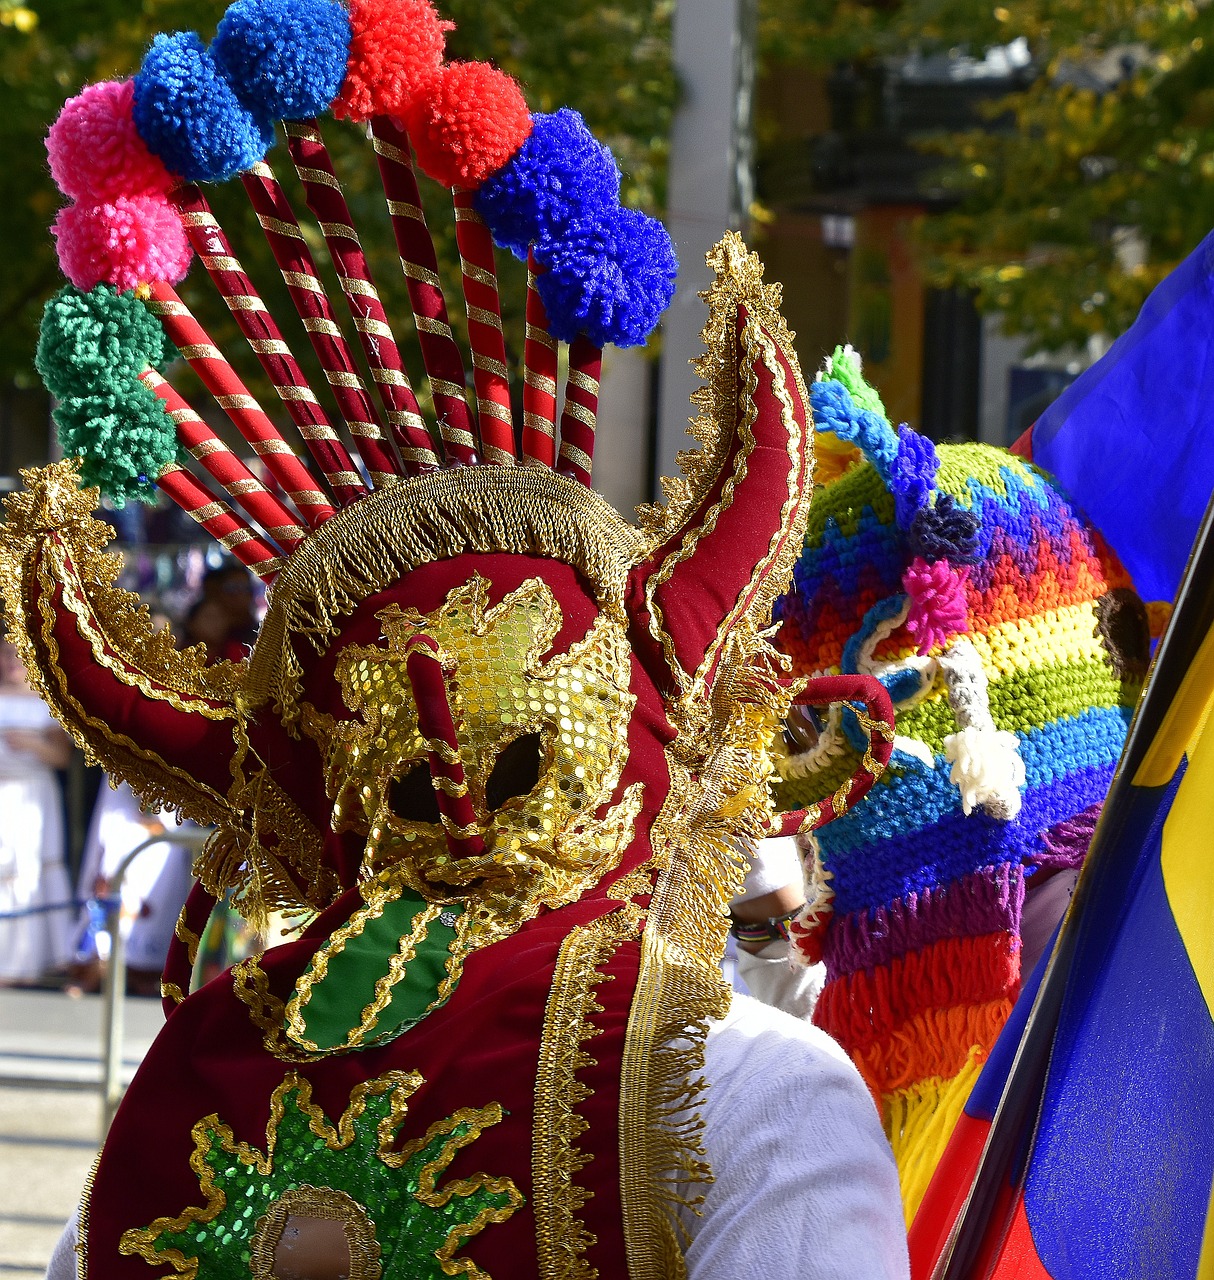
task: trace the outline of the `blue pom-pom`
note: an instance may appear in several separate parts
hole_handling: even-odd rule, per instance
[[[978,517],[975,513],[959,506],[951,494],[938,494],[934,506],[925,506],[914,518],[910,531],[911,548],[926,561],[946,559],[957,565],[975,563],[980,557],[980,533]]]
[[[300,120],[313,117],[326,110],[337,94],[345,77],[351,33],[350,21],[344,7],[333,0],[236,0],[226,10],[211,46],[211,55],[241,100],[257,115],[274,119]]]
[[[890,483],[893,464],[898,451],[898,437],[885,419],[871,410],[859,408],[847,387],[833,378],[821,378],[810,385],[809,392],[816,431],[829,431],[860,448],[888,487]]]
[[[548,114],[533,114],[533,131],[508,163],[486,180],[477,193],[476,208],[489,227],[497,243],[525,261],[531,242],[558,239],[572,222],[608,212],[619,204],[620,173],[609,150],[593,136],[579,113],[567,108]]]
[[[273,122],[250,112],[235,94],[195,32],[157,35],[134,81],[133,118],[143,143],[173,172],[190,181],[223,181],[261,161],[274,142]]]
[[[536,282],[554,336],[569,343],[580,333],[598,345],[635,346],[645,342],[673,297],[678,263],[667,229],[657,220],[635,210],[618,207],[597,217],[576,221],[558,238],[541,242],[535,249],[537,261],[548,268]]]

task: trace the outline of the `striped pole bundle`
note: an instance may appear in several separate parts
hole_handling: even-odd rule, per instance
[[[372,122],[373,146],[376,153],[398,250],[410,297],[418,340],[429,381],[440,435],[450,460],[468,465],[478,460],[479,442],[466,395],[466,379],[463,359],[452,332],[438,271],[438,262],[421,205],[421,197],[409,152],[407,135],[392,120],[380,117]]]
[[[282,188],[269,166],[262,161],[241,178],[305,329],[349,431],[368,470],[373,486],[388,483],[400,472],[347,341],[340,328],[298,222]]]
[[[513,425],[506,354],[492,238],[485,224],[473,207],[474,193],[461,187],[453,192],[457,243],[459,251],[482,443],[486,462],[510,466],[515,462]]]
[[[282,504],[187,403],[171,384],[154,370],[149,369],[140,377],[164,403],[170,418],[174,421],[181,444],[221,485],[227,494],[241,505],[284,551],[289,553],[306,536],[306,530]]]
[[[221,500],[215,499],[196,477],[176,463],[170,463],[156,481],[172,499],[222,546],[261,578],[270,580],[284,564],[283,559]]]
[[[289,150],[310,210],[316,217],[336,269],[391,430],[407,475],[437,468],[439,460],[432,443],[350,213],[319,128],[313,121],[286,124]]]
[[[525,329],[522,450],[524,462],[551,468],[555,466],[558,353],[557,340],[548,332],[546,311],[536,286],[538,266],[533,251],[529,258]]]
[[[265,463],[310,526],[314,528],[334,513],[335,509],[303,463],[287,443],[235,371],[170,285],[154,283],[150,290],[149,310],[160,318],[172,341],[243,436]]]
[[[174,194],[186,231],[212,281],[258,359],[340,505],[347,505],[367,491],[345,446],[341,442],[284,339],[281,330],[240,263],[199,188],[187,185]]]
[[[592,482],[592,469],[602,364],[602,349],[580,334],[569,347],[569,365],[565,388],[560,427],[561,441],[556,469],[589,487]]]

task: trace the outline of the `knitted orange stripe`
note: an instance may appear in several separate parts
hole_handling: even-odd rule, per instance
[[[962,1005],[918,1013],[898,1027],[887,1041],[852,1052],[852,1057],[870,1088],[880,1096],[931,1078],[949,1080],[959,1073],[973,1054],[984,1060],[1007,1019],[1014,1003],[1014,995],[1007,996],[975,1005]]]
[[[1019,983],[1020,952],[1012,935],[1003,931],[975,937],[947,937],[871,971],[860,970],[827,982],[814,1013],[814,1021],[853,1053],[887,1042],[900,1027],[919,1014],[961,1006],[977,1005],[1014,995]]]

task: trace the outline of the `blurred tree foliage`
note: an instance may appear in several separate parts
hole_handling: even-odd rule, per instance
[[[209,40],[226,4],[220,0],[0,0],[0,145],[7,196],[0,203],[0,236],[6,267],[0,275],[0,382],[28,385],[35,380],[32,359],[43,301],[63,283],[48,228],[62,199],[49,176],[42,139],[65,99],[89,81],[133,75],[154,33],[190,27]],[[491,60],[521,80],[531,109],[549,111],[565,105],[581,110],[595,133],[612,147],[624,173],[624,199],[656,212],[663,202],[667,139],[676,96],[670,49],[671,0],[563,0],[556,6],[545,0],[437,0],[441,12],[458,23],[448,42],[448,57]],[[324,128],[390,316],[407,317],[408,306],[371,150],[357,129],[330,121]],[[238,181],[207,190],[216,213],[309,374],[313,374],[301,328],[287,320],[291,305]],[[244,344],[237,340],[218,297],[197,265],[181,291],[268,407],[272,398]],[[459,267],[449,195],[423,181],[452,320],[460,327]],[[499,254],[508,343],[516,359],[521,353],[525,271],[505,254]],[[310,221],[281,143],[267,157],[292,197],[320,265],[327,261],[322,238],[309,232]],[[421,371],[409,363],[421,393]],[[403,347],[410,326],[399,322]]]
[[[925,268],[934,283],[972,287],[982,308],[1004,313],[1007,330],[1027,335],[1036,350],[1082,344],[1092,333],[1119,334],[1131,323],[1148,291],[1214,227],[1214,6],[1192,0],[905,0],[871,4],[860,0],[764,0],[762,35],[767,54],[828,67],[840,60],[862,61],[947,50],[982,58],[986,49],[1026,38],[1039,74],[1027,89],[988,105],[990,128],[918,137],[915,143],[941,158],[940,178],[958,201],[951,211],[925,219],[919,236]]]

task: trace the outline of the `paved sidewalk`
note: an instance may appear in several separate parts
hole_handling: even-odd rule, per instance
[[[73,1210],[99,1144],[100,1094],[101,999],[92,995],[74,999],[58,992],[0,990],[0,1279],[33,1280],[40,1277],[64,1223]],[[125,1006],[124,1074],[128,1080],[164,1020],[158,1000],[128,999]]]

